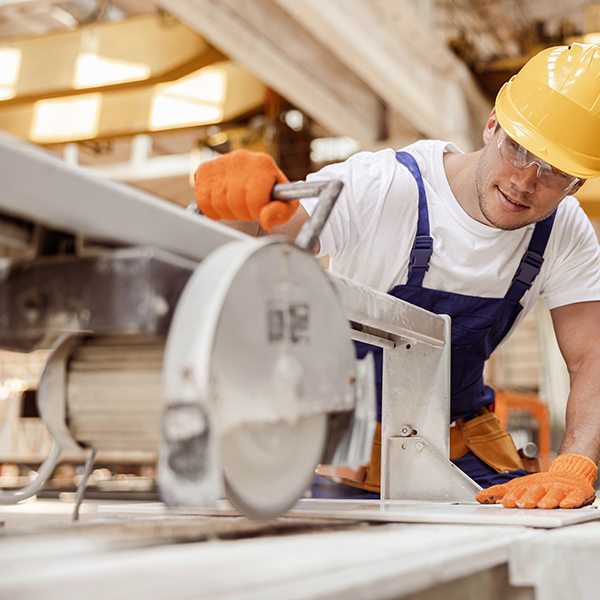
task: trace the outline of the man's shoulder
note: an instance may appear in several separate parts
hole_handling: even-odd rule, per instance
[[[591,226],[590,221],[576,197],[572,196],[567,196],[560,204],[556,212],[556,217],[554,227],[567,230],[585,225],[586,227]]]

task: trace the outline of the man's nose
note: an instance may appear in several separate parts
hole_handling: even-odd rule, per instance
[[[524,192],[534,193],[538,182],[538,171],[540,167],[535,163],[532,164],[524,168],[515,168],[510,179],[512,184],[520,190]]]

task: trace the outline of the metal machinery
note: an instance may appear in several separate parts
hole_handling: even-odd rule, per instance
[[[128,187],[101,180],[13,139],[0,139],[0,159],[5,174],[0,189],[0,235],[13,258],[3,258],[0,279],[0,346],[25,352],[40,347],[53,347],[38,390],[39,410],[56,444],[32,485],[0,498],[6,504],[34,494],[52,472],[62,449],[90,448],[92,457],[97,450],[155,450],[159,448],[159,484],[166,503],[175,506],[209,506],[225,494],[243,513],[262,518],[281,515],[306,492],[318,463],[357,466],[368,461],[374,425],[373,368],[355,360],[351,338],[382,346],[385,351],[383,498],[453,501],[472,501],[477,486],[448,461],[449,369],[449,321],[336,275],[326,274],[309,253],[341,189],[341,183],[276,185],[275,195],[281,199],[320,195],[319,206],[294,243],[277,237],[256,239]]]

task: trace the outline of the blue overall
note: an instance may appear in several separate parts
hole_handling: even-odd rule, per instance
[[[555,214],[536,224],[528,247],[504,298],[482,298],[426,288],[422,285],[425,274],[429,269],[429,261],[433,251],[433,239],[430,235],[427,201],[422,177],[415,159],[407,152],[397,152],[396,159],[408,168],[418,186],[419,202],[417,231],[411,254],[407,284],[395,286],[388,294],[438,314],[451,315],[451,422],[462,417],[472,417],[481,408],[494,403],[494,391],[483,382],[483,364],[510,330],[522,308],[520,300],[532,284],[541,269],[545,249],[551,232]],[[484,488],[528,474],[522,469],[500,474],[469,451],[465,456],[453,462]],[[330,481],[317,475],[312,488],[313,497],[379,498],[377,494]],[[377,417],[381,421],[382,376],[383,351],[378,347],[355,341],[357,357],[361,358],[371,351],[375,356],[378,406]]]

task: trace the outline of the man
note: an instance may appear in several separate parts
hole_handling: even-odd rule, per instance
[[[591,225],[572,196],[588,178],[600,176],[600,47],[577,44],[545,50],[530,60],[500,92],[483,134],[484,149],[463,155],[452,143],[422,140],[399,152],[359,153],[341,164],[329,166],[307,179],[341,179],[345,187],[320,239],[319,254],[330,254],[332,270],[434,312],[452,316],[451,403],[451,460],[485,488],[476,498],[483,503],[501,502],[505,507],[576,508],[592,503],[600,449],[600,252]],[[550,308],[556,335],[571,376],[564,443],[547,473],[526,474],[510,437],[490,412],[494,399],[493,390],[483,385],[482,366],[493,350],[513,331],[541,294]],[[196,199],[201,211],[212,218],[260,222],[265,229],[294,236],[314,208],[314,201],[302,201],[302,206],[268,202],[271,186],[286,179],[267,155],[239,151],[200,166],[196,179]],[[345,495],[378,491],[378,457],[375,449],[364,481],[351,477],[341,485],[321,477],[313,490],[337,486],[336,492]],[[358,344],[357,354],[364,354],[368,349]]]

